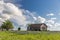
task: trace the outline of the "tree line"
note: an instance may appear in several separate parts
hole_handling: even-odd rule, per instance
[[[4,29],[8,31],[9,29],[13,29],[14,27],[13,23],[11,21],[7,20],[4,22],[3,23],[1,26],[2,32]],[[18,27],[18,31],[22,28]]]

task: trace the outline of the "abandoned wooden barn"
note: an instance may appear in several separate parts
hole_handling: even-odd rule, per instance
[[[27,27],[27,31],[47,31],[47,25],[43,23],[39,24],[31,24]]]

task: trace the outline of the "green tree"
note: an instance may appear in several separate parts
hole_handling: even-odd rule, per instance
[[[22,29],[19,27],[18,30],[19,31]]]
[[[6,29],[8,32],[8,30],[13,28],[13,25],[11,21],[7,20],[4,22],[3,23],[1,27],[3,31],[3,29]]]

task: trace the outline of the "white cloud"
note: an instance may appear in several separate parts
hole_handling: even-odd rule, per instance
[[[58,27],[60,26],[60,23],[55,23],[55,26]]]
[[[35,17],[32,18],[35,20],[37,20],[37,18]]]
[[[15,22],[19,25],[24,25],[25,23],[26,18],[25,17],[23,14],[22,9],[20,9],[13,4],[11,3],[5,3],[4,1],[0,1],[0,10],[1,8],[0,13],[0,22],[2,18],[2,20],[6,20],[8,19],[12,21],[13,19],[14,21],[12,22]],[[1,21],[0,23],[1,25]],[[2,22],[3,22],[4,21],[2,21]]]
[[[53,17],[55,18],[51,18],[51,20],[56,20],[58,18]]]
[[[45,23],[46,19],[40,16],[39,15],[36,21],[39,23]]]
[[[47,16],[54,16],[54,13],[49,13],[51,14],[47,14]]]
[[[53,27],[52,31],[60,31],[60,23],[55,23]]]
[[[19,26],[21,25],[23,26],[21,27],[26,26],[26,24],[30,23],[34,23],[34,20],[36,20],[36,16],[35,15],[34,16],[35,12],[30,12],[30,11],[18,8],[18,7],[11,3],[5,3],[4,1],[0,1],[0,10],[1,8],[0,13],[0,22],[2,24],[1,22],[2,22],[4,21],[1,21],[2,20],[7,20],[8,19],[14,23],[15,24]],[[15,28],[17,28],[16,26]]]
[[[56,23],[55,22],[54,20],[48,20],[45,22],[52,24]]]
[[[59,30],[60,29],[59,25],[60,27],[60,23],[55,23],[56,18],[52,18],[49,20],[48,20],[45,18],[40,16],[36,16],[36,12],[31,12],[28,10],[23,9],[19,8],[12,3],[5,3],[5,2],[0,0],[0,25],[1,25],[3,21],[4,23],[4,20],[8,19],[14,23],[15,24],[20,26],[21,24],[22,26],[23,31],[25,28],[26,30],[26,24],[33,23],[46,23],[48,25],[48,29],[51,30]],[[54,16],[54,14],[52,13],[48,14],[46,15],[48,16]],[[15,28],[17,28],[16,26]],[[23,28],[23,26],[24,26],[24,27]]]
[[[60,23],[56,23],[55,21],[56,19],[55,18],[47,19],[40,16],[39,16],[37,17],[36,18],[35,24],[36,23],[46,23],[48,27],[47,29],[51,31],[59,31],[60,29],[59,25],[60,27]]]
[[[46,20],[46,24],[48,25],[48,29],[51,29],[51,31],[54,26],[55,22],[55,21],[50,19],[51,20]]]
[[[48,30],[53,31],[60,31],[60,23],[56,23],[54,20],[50,19],[51,20],[46,20],[46,24],[48,25]]]

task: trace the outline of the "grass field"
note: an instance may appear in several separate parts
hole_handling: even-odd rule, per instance
[[[17,31],[12,32],[14,31],[0,31],[0,40],[60,40],[60,32],[33,32],[29,31],[31,32],[23,31],[25,32],[21,31],[23,32]]]

